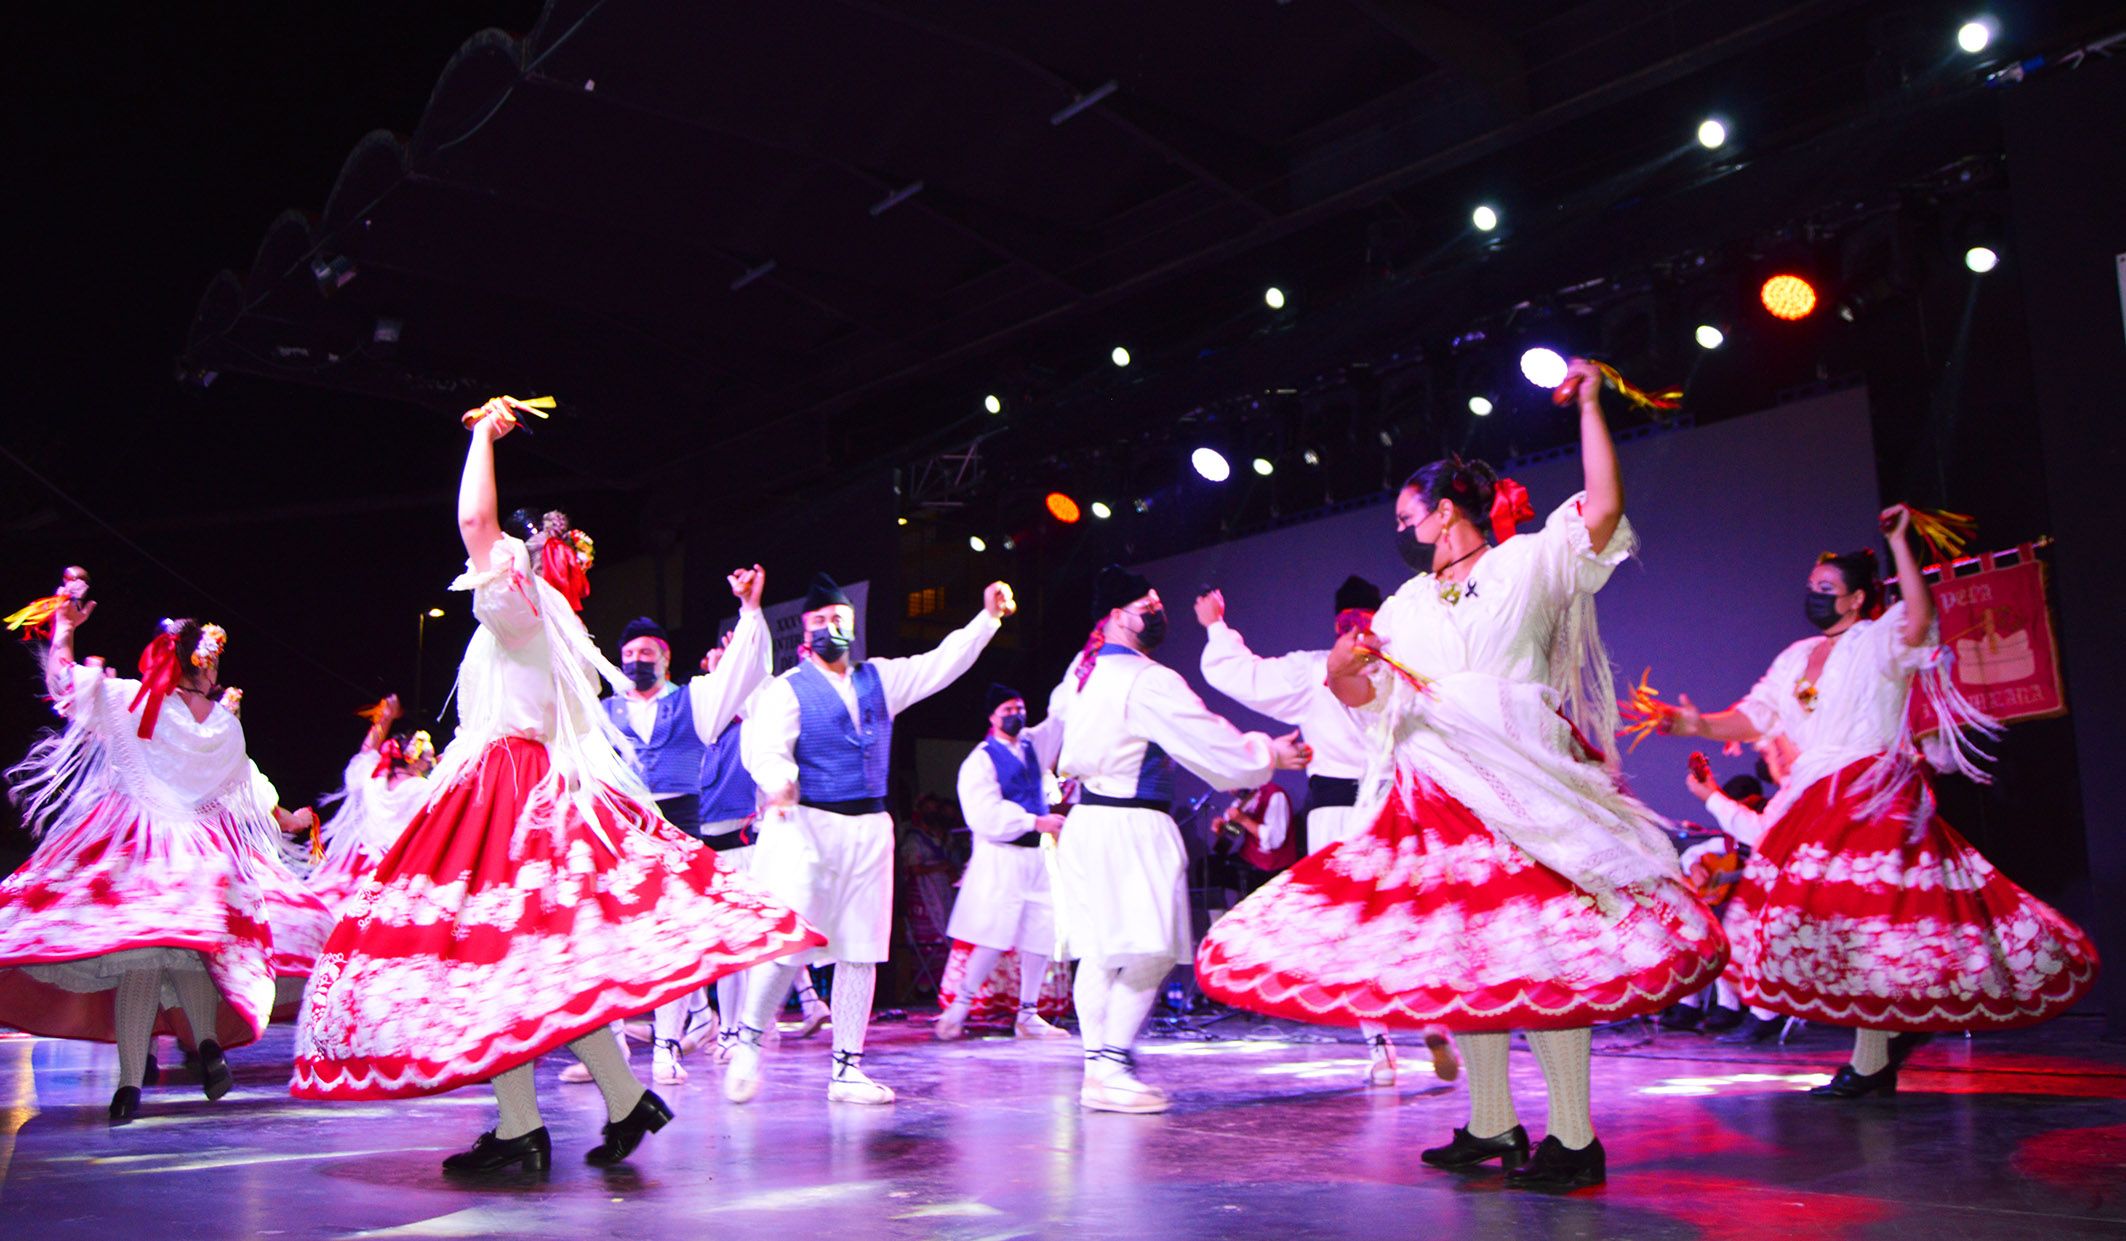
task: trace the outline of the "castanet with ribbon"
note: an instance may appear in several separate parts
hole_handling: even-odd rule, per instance
[[[1973,516],[1941,510],[1925,510],[1909,505],[1899,506],[1909,515],[1910,529],[1928,550],[1931,557],[1930,564],[1947,564],[1962,554],[1975,533],[1976,525]],[[1881,523],[1882,533],[1887,534],[1895,527],[1895,509]]]
[[[1653,391],[1640,388],[1626,380],[1614,367],[1599,361],[1592,361],[1606,385],[1635,406],[1661,411],[1672,411],[1680,408],[1684,394],[1682,388],[1670,388]],[[1562,407],[1577,398],[1580,380],[1576,377],[1569,377],[1552,391],[1553,403]]]
[[[543,396],[521,399],[505,394],[491,399],[479,407],[465,412],[461,417],[461,424],[469,429],[491,413],[513,425],[523,425],[513,411],[521,411],[542,419],[548,418],[550,413],[558,404],[553,396]],[[498,402],[503,406],[500,410],[490,411],[488,407]]]
[[[88,572],[80,566],[68,566],[63,572],[61,585],[53,594],[39,598],[5,617],[4,622],[9,631],[19,631],[24,642],[51,637],[54,619],[67,603],[85,601],[89,588]]]
[[[1619,717],[1629,723],[1618,730],[1618,737],[1631,737],[1627,753],[1635,751],[1637,745],[1649,735],[1659,730],[1669,708],[1660,701],[1660,692],[1650,685],[1650,667],[1643,670],[1640,680],[1628,690],[1629,698],[1618,700]]]

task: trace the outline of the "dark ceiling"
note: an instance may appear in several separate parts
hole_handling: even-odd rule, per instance
[[[978,425],[981,391],[1034,401],[1104,372],[1108,341],[1129,339],[1142,362],[1202,354],[1204,334],[1273,279],[1304,287],[1315,303],[1351,297],[1367,283],[1487,257],[1465,226],[1470,203],[1496,196],[1521,220],[1558,217],[1592,189],[1598,208],[1686,189],[1763,153],[1835,128],[1942,72],[1957,9],[1830,0],[1508,3],[1353,0],[999,5],[988,0],[747,6],[579,1],[548,3],[528,35],[478,32],[451,58],[410,136],[376,130],[356,144],[319,208],[284,212],[247,268],[218,275],[201,299],[186,355],[195,372],[244,372],[453,411],[496,391],[557,393],[565,414],[541,441],[564,467],[606,482],[643,479],[645,462],[694,477],[739,454],[763,466],[717,483],[726,503],[754,503],[827,471],[884,460]],[[1678,160],[1699,115],[1726,113],[1755,141],[1721,163]],[[338,259],[351,278],[323,293],[314,269]],[[2054,4],[2055,24],[2082,17]]]

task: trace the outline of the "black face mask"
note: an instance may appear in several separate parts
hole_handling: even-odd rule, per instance
[[[1396,550],[1410,571],[1421,573],[1429,571],[1433,562],[1433,546],[1418,541],[1415,524],[1397,529],[1395,533]]]
[[[1022,712],[1005,715],[999,726],[1001,731],[1008,736],[1017,737],[1026,726],[1026,717]]]
[[[1148,652],[1157,648],[1167,634],[1167,619],[1165,611],[1162,607],[1140,615],[1141,627],[1137,636],[1142,650]]]
[[[835,663],[847,654],[852,644],[849,637],[829,628],[812,630],[808,640],[809,647],[815,656],[828,663]]]
[[[1841,616],[1837,604],[1838,596],[1810,591],[1805,594],[1804,606],[1807,618],[1818,630],[1826,630],[1840,622]]]
[[[622,662],[621,670],[638,691],[648,691],[657,684],[659,677],[655,660],[631,660]]]

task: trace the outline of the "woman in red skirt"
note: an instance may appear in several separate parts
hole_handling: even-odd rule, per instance
[[[1823,634],[1788,647],[1749,694],[1728,711],[1702,715],[1685,696],[1661,714],[1661,729],[1679,736],[1744,741],[1782,732],[1800,747],[1791,774],[1760,818],[1764,828],[1735,899],[1746,910],[1734,948],[1744,999],[1777,1012],[1857,1029],[1852,1059],[1816,1095],[1840,1099],[1895,1093],[1899,1065],[1931,1033],[2023,1027],[2062,1013],[2091,988],[2098,967],[2094,948],[2081,930],[2000,874],[1936,813],[1925,763],[1983,780],[1963,733],[1994,727],[1955,690],[1922,568],[1909,540],[1910,511],[1901,506],[1884,513],[1902,599],[1883,612],[1873,552],[1824,557],[1807,577],[1806,616]],[[1920,745],[1910,734],[1908,708],[1916,684],[1934,705],[1941,729]]]
[[[1417,574],[1380,607],[1370,634],[1341,637],[1329,660],[1329,685],[1345,703],[1379,712],[1381,745],[1360,794],[1371,828],[1300,862],[1218,921],[1200,947],[1196,967],[1205,992],[1232,1004],[1293,1019],[1420,1028],[1436,1022],[1455,1032],[1469,1068],[1470,1120],[1446,1145],[1423,1152],[1427,1164],[1458,1169],[1500,1159],[1514,1185],[1551,1189],[1601,1183],[1607,1170],[1588,1107],[1591,1026],[1656,1010],[1706,985],[1721,971],[1727,948],[1717,921],[1687,889],[1659,817],[1629,795],[1586,738],[1612,736],[1616,707],[1594,622],[1593,596],[1635,545],[1592,365],[1575,361],[1563,392],[1577,394],[1587,486],[1535,532],[1512,536],[1513,522],[1531,515],[1524,492],[1480,462],[1439,461],[1415,474],[1396,499],[1397,543]],[[1549,1087],[1549,1132],[1532,1156],[1508,1084],[1509,1030],[1525,1029]]]
[[[588,1163],[620,1162],[672,1116],[665,1102],[640,1084],[606,1026],[703,987],[726,973],[819,945],[823,937],[656,813],[653,797],[627,762],[626,745],[597,702],[599,679],[619,689],[627,680],[599,652],[576,613],[587,590],[588,539],[562,525],[536,553],[498,528],[492,444],[513,428],[515,407],[504,397],[466,415],[472,438],[460,486],[459,527],[470,561],[453,588],[469,590],[479,625],[461,665],[458,683],[459,728],[431,778],[436,790],[361,886],[326,944],[298,1026],[293,1094],[306,1098],[359,1099],[419,1096],[488,1080],[497,1094],[501,1120],[469,1149],[443,1161],[446,1172],[475,1174],[550,1166],[550,1140],[535,1103],[533,1061],[564,1044],[587,1066],[603,1095],[609,1119]],[[758,599],[758,569],[733,574],[734,592]]]
[[[223,702],[217,681],[225,632],[192,620],[167,621],[140,657],[140,680],[120,679],[74,659],[75,631],[95,605],[69,601],[57,611],[45,663],[47,687],[67,727],[42,742],[8,774],[14,797],[41,843],[29,861],[0,885],[0,1024],[51,1037],[115,1042],[120,1080],[108,1111],[114,1124],[137,1115],[153,1035],[167,1032],[196,1047],[206,1096],[218,1100],[234,1083],[222,1050],[254,1041],[274,1006],[275,946],[266,911],[260,858],[273,849],[290,817],[260,793],[264,783],[247,754],[242,726]]]

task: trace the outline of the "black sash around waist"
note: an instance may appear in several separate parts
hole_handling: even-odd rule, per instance
[[[1011,846],[1026,848],[1038,847],[1042,834],[1037,830],[1024,832],[1019,836],[1005,843]]]
[[[750,823],[735,830],[701,837],[702,842],[712,850],[721,851],[749,847],[757,842],[757,837],[753,827]]]
[[[1309,775],[1307,782],[1309,808],[1354,807],[1357,803],[1358,783],[1356,779]]]
[[[1130,798],[1112,797],[1087,791],[1080,794],[1078,805],[1120,808],[1134,808],[1151,810],[1163,813],[1170,813],[1170,804],[1162,799],[1150,798]]]
[[[800,798],[800,805],[826,813],[853,816],[884,812],[886,808],[882,798],[866,798],[833,802],[808,800]]]

